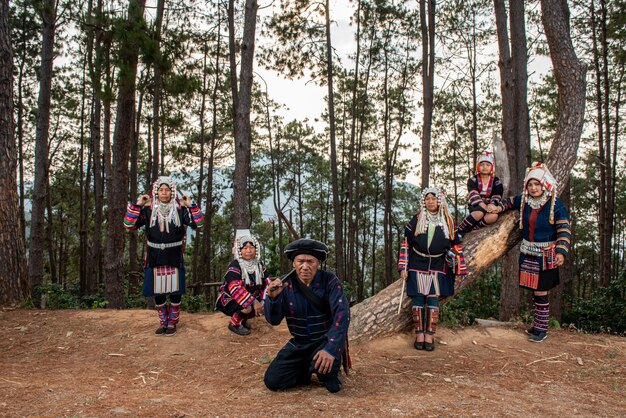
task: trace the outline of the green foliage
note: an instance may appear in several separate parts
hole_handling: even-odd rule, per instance
[[[95,295],[91,295],[82,297],[79,294],[79,290],[77,285],[70,285],[66,286],[56,283],[49,283],[35,289],[35,295],[40,296],[45,300],[46,308],[51,309],[75,309],[104,308],[107,303],[103,296],[102,292]]]
[[[572,309],[564,314],[564,322],[573,325],[579,330],[587,332],[603,332],[626,335],[626,272],[622,272],[621,276],[605,287],[597,289],[588,299],[577,298],[572,301]]]
[[[182,297],[182,310],[193,313],[194,312],[207,311],[207,306],[212,303],[208,303],[204,294],[197,295],[184,294]]]
[[[500,301],[500,281],[493,268],[482,274],[482,278],[468,286],[452,299],[444,305],[441,310],[441,320],[449,326],[454,327],[462,325],[470,325],[474,322],[476,318],[489,318],[498,317]]]

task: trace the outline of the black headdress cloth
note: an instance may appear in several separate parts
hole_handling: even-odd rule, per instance
[[[326,244],[316,240],[310,239],[299,239],[290,243],[285,247],[284,252],[288,259],[293,261],[297,255],[305,254],[314,256],[315,257],[322,262],[326,260],[329,250]]]

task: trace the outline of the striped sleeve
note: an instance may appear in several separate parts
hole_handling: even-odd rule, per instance
[[[499,202],[500,206],[504,209],[502,210],[505,211],[513,209],[519,209],[521,205],[521,199],[522,199],[521,195],[517,195],[517,196],[507,198]]]
[[[145,220],[142,211],[142,207],[132,202],[129,202],[127,208],[124,219],[124,227],[129,230],[136,230],[145,224]]]
[[[192,205],[188,207],[188,213],[185,217],[190,219],[186,219],[186,223],[193,229],[197,229],[195,228],[201,229],[204,225],[204,216],[200,208],[196,204],[192,204]]]
[[[244,308],[252,305],[255,299],[245,287],[242,277],[241,270],[237,262],[231,262],[224,277],[226,282],[226,289],[228,293],[235,302]]]
[[[471,177],[467,182],[468,196],[470,206],[472,205],[476,205],[482,202],[482,197],[481,199],[480,193],[478,189],[477,182],[475,181],[475,177]]]
[[[571,229],[569,219],[569,215],[567,210],[561,201],[557,199],[555,210],[555,223],[557,239],[556,240],[556,252],[567,256],[571,245]]]
[[[397,267],[398,271],[402,271],[407,270],[408,260],[408,243],[406,237],[402,242],[401,246],[398,259],[398,265]]]

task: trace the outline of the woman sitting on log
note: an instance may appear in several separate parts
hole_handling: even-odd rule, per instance
[[[469,178],[467,183],[469,203],[469,215],[462,221],[457,230],[457,235],[461,240],[463,235],[475,228],[478,228],[495,223],[498,217],[497,209],[503,196],[504,190],[503,186],[499,178],[495,174],[495,164],[493,154],[485,150],[478,158],[475,175]]]

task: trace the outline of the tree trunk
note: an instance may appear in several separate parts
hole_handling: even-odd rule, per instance
[[[333,82],[333,67],[330,22],[330,13],[329,0],[325,0],[325,25],[326,47],[326,70],[328,99],[329,128],[330,144],[330,160],[332,184],[332,192],[334,227],[335,269],[339,277],[345,278],[343,239],[343,221],[341,211],[341,202],[339,194],[339,182],[338,163],[336,141],[336,135]]]
[[[495,0],[494,5],[498,37],[502,103],[502,139],[507,159],[500,166],[505,166],[508,173],[508,182],[504,184],[506,195],[511,196],[520,193],[525,172],[530,163],[530,144],[529,121],[527,101],[527,51],[525,29],[524,2],[510,2],[510,24],[511,32],[510,41],[508,36],[506,7],[504,0]],[[518,260],[519,248],[515,247],[511,252],[504,257],[501,279],[501,298],[499,319],[505,321],[520,314],[520,296],[518,274]]]
[[[155,19],[154,46],[156,51],[154,64],[153,97],[152,132],[153,136],[152,149],[151,180],[155,182],[159,175],[159,128],[161,103],[162,55],[160,50],[161,34],[165,0],[157,0],[157,10]],[[163,166],[160,171],[163,172]]]
[[[250,176],[251,150],[251,124],[250,119],[252,92],[256,21],[258,6],[257,0],[246,0],[245,9],[243,38],[241,45],[241,61],[239,78],[237,87],[235,60],[234,37],[234,7],[233,0],[229,1],[229,23],[231,66],[231,81],[234,77],[235,83],[232,87],[233,91],[233,106],[234,118],[233,122],[235,141],[235,166],[233,182],[233,229],[249,228],[251,224],[251,216],[249,210],[249,199],[248,180]]]
[[[205,114],[206,106],[207,84],[207,64],[208,44],[205,42],[203,49],[203,56],[201,104],[199,114],[200,134],[200,160],[199,175],[197,189],[198,193],[196,201],[201,208],[203,196],[204,172],[205,146],[206,141],[205,134]],[[194,282],[199,282],[201,276],[198,263],[201,245],[203,241],[203,230],[197,230],[193,242],[192,271],[192,277]],[[219,74],[219,68],[217,68],[215,73]],[[219,38],[218,40],[218,52],[219,50]]]
[[[24,241],[21,226],[18,204],[16,171],[17,167],[17,149],[14,135],[13,104],[13,56],[10,31],[9,6],[8,0],[0,0],[0,188],[3,192],[3,198],[0,202],[0,306],[19,305],[29,293],[23,291],[22,285],[27,282],[28,275]]]
[[[105,253],[104,279],[105,285],[105,298],[108,302],[108,308],[124,308],[125,299],[123,258],[124,250],[124,231],[122,222],[128,197],[128,169],[130,145],[132,141],[135,88],[139,46],[138,39],[127,38],[123,41],[119,51],[121,64],[118,79],[119,88],[115,127],[113,141],[113,154],[112,175],[107,192],[108,202],[107,225],[107,239]],[[133,33],[141,23],[144,9],[145,0],[130,0],[129,5],[128,18],[129,32]]]
[[[137,199],[138,193],[138,164],[139,142],[144,93],[143,90],[139,96],[137,108],[136,112],[132,112],[134,117],[132,139],[130,149],[130,162],[129,185],[129,195],[131,200]],[[129,235],[129,267],[130,277],[129,290],[134,293],[137,290],[140,283],[141,271],[138,258],[138,235],[134,233]]]
[[[59,283],[59,279],[57,271],[57,267],[56,258],[54,250],[54,239],[53,232],[54,220],[51,201],[50,190],[50,186],[48,182],[47,186],[46,201],[46,208],[48,215],[48,221],[45,229],[48,254],[49,267],[50,275],[50,279],[51,283],[57,284]]]
[[[33,291],[33,298],[35,305],[39,306],[40,296],[35,290],[43,284],[43,256],[45,239],[44,216],[46,205],[46,195],[48,180],[48,147],[50,112],[55,29],[56,13],[56,0],[47,0],[43,2],[41,11],[42,23],[42,42],[40,76],[40,83],[38,99],[38,107],[36,127],[35,160],[35,175],[32,193],[32,203],[29,260],[29,274],[30,286]]]
[[[423,92],[423,107],[422,148],[421,189],[429,187],[430,161],[430,150],[432,121],[434,90],[434,86],[435,42],[435,0],[420,0],[420,22],[422,38],[422,70]],[[428,7],[426,11],[426,2],[428,2]]]
[[[558,184],[564,185],[574,165],[583,125],[585,97],[585,77],[586,69],[576,56],[569,33],[567,4],[558,0],[542,0],[542,18],[549,46],[559,93],[559,116],[556,133],[549,154],[547,163],[556,179]],[[501,257],[521,239],[518,227],[517,211],[512,211],[501,216],[496,224],[468,234],[464,243],[465,255],[468,261],[468,275],[455,283],[455,293],[478,279],[480,273]],[[405,298],[402,302],[404,309],[400,315],[396,315],[402,281],[399,280],[376,295],[354,306],[351,311],[351,328],[350,333],[352,339],[369,339],[375,336],[406,329],[411,322],[409,310],[410,298]]]

